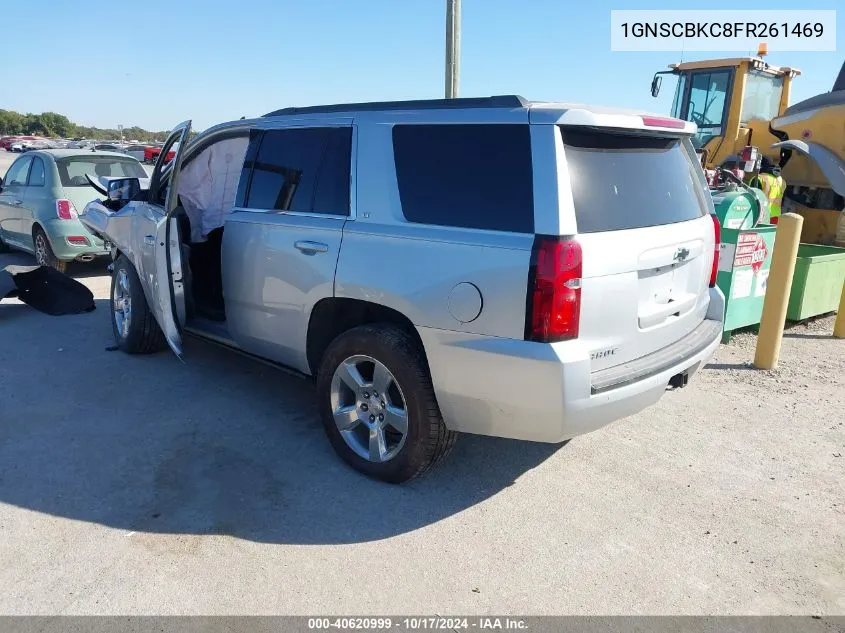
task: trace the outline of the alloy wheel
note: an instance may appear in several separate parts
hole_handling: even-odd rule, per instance
[[[41,232],[37,232],[35,239],[35,253],[36,261],[39,265],[46,266],[50,266],[50,248],[45,235]]]
[[[405,398],[395,377],[383,363],[367,355],[354,355],[343,361],[334,371],[330,392],[332,415],[342,438],[357,455],[366,460],[379,463],[388,461],[397,455],[404,445],[408,432],[408,412]]]
[[[131,323],[132,311],[130,287],[130,283],[126,271],[122,268],[117,271],[117,276],[113,288],[113,304],[114,318],[117,331],[122,339],[125,339],[128,335]]]

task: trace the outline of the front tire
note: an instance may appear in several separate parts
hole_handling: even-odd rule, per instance
[[[39,265],[53,268],[62,273],[65,273],[67,269],[67,262],[57,258],[46,234],[42,228],[37,227],[33,234],[36,261]]]
[[[133,264],[122,254],[115,262],[111,282],[112,322],[113,332],[118,348],[129,354],[149,354],[163,349],[165,345],[164,336],[148,305],[138,276]]]
[[[357,327],[344,333],[333,341],[324,355],[317,375],[317,393],[321,418],[326,432],[335,451],[348,464],[365,475],[391,483],[401,483],[423,474],[450,452],[458,435],[445,427],[435,395],[425,357],[419,344],[409,332],[392,324],[376,324]]]

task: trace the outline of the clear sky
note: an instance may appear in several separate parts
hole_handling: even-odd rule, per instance
[[[443,97],[445,0],[143,0],[129,3],[112,0],[4,0],[0,17],[4,42],[0,75],[0,108],[28,112],[57,111],[78,123],[106,127],[138,125],[153,130],[166,129],[189,117],[197,130],[235,117],[260,115],[283,106],[372,100]],[[610,9],[675,9],[703,7],[704,3],[663,0],[462,0],[461,96],[519,93],[527,98],[600,104],[668,112],[674,80],[666,81],[659,100],[649,96],[652,73],[680,60],[680,53],[610,53]],[[769,63],[799,67],[804,72],[794,83],[793,102],[829,90],[845,57],[845,3],[841,0],[746,0],[742,3],[710,2],[712,9],[837,9],[837,53],[771,53]],[[683,60],[735,56],[740,53],[687,53]]]

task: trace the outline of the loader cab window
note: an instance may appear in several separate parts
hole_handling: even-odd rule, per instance
[[[755,119],[770,120],[778,115],[783,88],[784,80],[783,76],[774,76],[770,74],[757,71],[750,71],[746,79],[745,88],[741,112],[741,123],[746,124]]]
[[[728,111],[728,94],[733,72],[729,69],[724,70],[697,72],[679,78],[679,92],[676,96],[676,104],[681,103],[678,112],[680,118],[696,123],[698,130],[692,140],[696,149],[703,147],[711,139],[722,135]]]

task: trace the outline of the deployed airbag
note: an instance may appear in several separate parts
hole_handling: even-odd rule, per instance
[[[248,137],[239,137],[220,141],[209,146],[182,169],[179,181],[179,197],[191,224],[190,242],[196,243],[205,241],[210,232],[224,225],[224,217],[233,207],[249,139]]]

